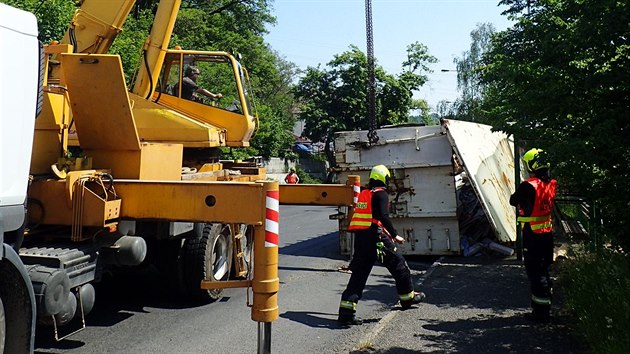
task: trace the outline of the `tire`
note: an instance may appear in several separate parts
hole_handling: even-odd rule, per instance
[[[0,353],[4,353],[5,342],[6,332],[6,325],[4,307],[1,297],[0,300]]]
[[[34,318],[35,318],[32,291],[29,288],[30,284],[26,284],[24,276],[14,264],[3,259],[0,262],[0,353],[23,353],[32,352],[33,342]]]
[[[186,295],[195,301],[206,303],[212,302],[221,298],[223,289],[217,289],[209,290],[201,289],[200,284],[203,279],[215,281],[224,281],[229,279],[233,254],[233,248],[229,227],[221,224],[200,223],[196,223],[190,237],[185,240],[182,249],[182,273],[183,287]]]

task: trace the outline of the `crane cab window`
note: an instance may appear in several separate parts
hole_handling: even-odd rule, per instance
[[[160,93],[173,96],[205,105],[242,113],[241,97],[238,90],[243,90],[240,84],[240,76],[235,73],[241,65],[237,63],[233,63],[231,57],[224,54],[201,53],[189,54],[181,53],[167,53],[161,75]]]

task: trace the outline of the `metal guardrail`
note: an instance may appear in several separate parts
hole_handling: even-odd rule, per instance
[[[556,231],[560,233],[562,237],[569,239],[588,239],[591,233],[591,229],[593,210],[593,206],[585,198],[571,194],[563,194],[556,197],[553,215],[555,226],[557,224]],[[574,208],[575,215],[569,215],[566,208]]]

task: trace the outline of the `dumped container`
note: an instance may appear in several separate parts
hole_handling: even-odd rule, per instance
[[[515,241],[516,225],[514,208],[509,205],[509,197],[514,190],[514,172],[513,143],[504,133],[492,131],[490,126],[469,122],[450,120],[443,120],[442,124],[433,126],[411,125],[386,127],[376,130],[379,140],[375,145],[368,144],[367,131],[348,131],[335,133],[336,174],[339,181],[347,180],[348,175],[359,175],[364,186],[369,179],[369,172],[374,165],[385,164],[393,175],[390,187],[390,214],[399,233],[407,242],[399,247],[402,253],[408,255],[439,255],[460,254],[462,238],[472,245],[486,238],[502,243]],[[340,235],[340,250],[342,254],[350,254],[352,233],[346,232],[349,218],[347,208],[341,207],[335,218],[339,219]]]

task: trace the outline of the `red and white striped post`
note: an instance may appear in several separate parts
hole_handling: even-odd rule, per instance
[[[347,215],[345,232],[348,234],[347,227],[351,219],[354,212],[354,208],[355,208],[358,202],[358,198],[361,191],[360,177],[356,175],[349,175],[347,183],[353,185],[353,205],[350,207]],[[352,234],[350,237],[350,261],[353,257],[354,247],[354,237]]]
[[[357,203],[358,203],[358,199],[360,192],[360,181],[357,179],[353,184],[353,208],[356,207]],[[356,177],[354,176],[349,176],[352,177]]]
[[[277,300],[277,294],[279,289],[278,266],[279,220],[279,185],[277,181],[263,181],[263,192],[265,198],[264,225],[257,225],[254,229],[254,274],[252,282],[253,298],[253,303],[251,315],[252,320],[259,322],[258,345],[258,353],[271,353],[271,322],[277,319],[279,315]]]
[[[279,235],[279,190],[268,190],[266,193],[265,237],[265,247],[278,247]]]

